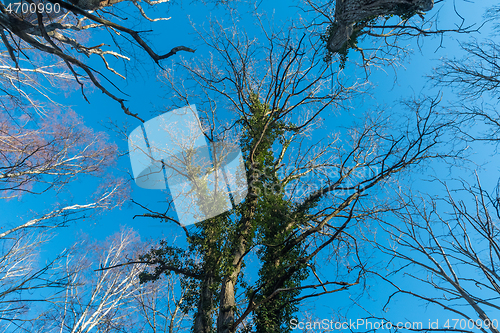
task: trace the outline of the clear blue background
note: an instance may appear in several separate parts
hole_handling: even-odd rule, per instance
[[[353,103],[352,115],[358,115],[372,107],[379,106],[398,109],[399,99],[424,94],[436,96],[440,90],[427,81],[424,75],[431,73],[432,68],[439,66],[441,57],[462,56],[457,40],[465,41],[473,36],[479,39],[493,37],[490,25],[486,25],[479,34],[468,35],[448,34],[442,40],[431,37],[424,40],[419,51],[415,40],[406,43],[415,51],[411,57],[394,71],[390,69],[373,69],[370,79],[373,85],[371,95]],[[166,53],[175,46],[182,45],[197,49],[195,54],[179,53],[175,56],[190,59],[209,56],[207,47],[197,38],[192,27],[202,28],[209,18],[221,18],[230,21],[225,8],[216,8],[198,3],[158,6],[163,10],[151,11],[150,16],[170,16],[171,20],[152,23],[140,30],[154,29],[148,40],[158,54]],[[81,220],[67,228],[58,230],[57,235],[45,249],[44,258],[51,258],[78,240],[78,233],[83,232],[95,239],[104,239],[119,230],[121,225],[127,225],[139,231],[143,240],[167,238],[179,234],[179,228],[150,218],[132,218],[145,212],[138,207],[128,203],[121,208],[92,219]],[[157,78],[161,71],[143,52],[137,52],[140,62],[132,61],[128,69],[127,81],[106,73],[127,95],[127,106],[147,121],[164,108],[168,109],[172,107],[162,85]],[[103,125],[109,121],[126,126],[129,132],[141,123],[125,115],[117,103],[87,85],[90,104],[86,102],[77,90],[66,96],[60,95],[56,98],[59,102],[72,105],[74,110],[84,117],[86,125],[98,131],[107,131],[114,142],[125,152],[127,148],[126,138],[106,129]],[[329,318],[344,315],[353,320],[367,316],[367,312],[354,305],[351,296],[355,296],[360,289],[356,287],[351,290],[333,294],[311,301],[301,308],[316,318]],[[44,212],[53,201],[53,193],[40,197],[23,196],[18,200],[0,201],[0,209],[7,225],[18,225],[20,220],[24,220],[32,216],[28,209],[37,212]],[[446,319],[447,315],[433,307],[427,309],[423,304],[412,299],[401,298],[398,302],[392,303],[387,317],[394,319],[426,322]],[[262,1],[257,9],[278,26],[305,14],[298,9],[296,4],[283,1]],[[491,151],[486,145],[474,145],[475,161],[483,167],[480,173],[484,184],[496,184],[500,163],[492,158]],[[362,299],[356,301],[377,316],[391,289],[386,284],[374,285],[368,280],[369,290]],[[457,10],[466,20],[466,24],[481,24],[485,9],[496,3],[490,0],[474,2],[456,1]],[[86,178],[70,186],[62,196],[72,195],[74,202],[82,202],[99,185],[99,179]],[[131,182],[133,199],[142,203],[149,203],[150,207],[162,207],[164,192],[140,189]],[[460,21],[453,10],[452,0],[437,4],[428,15],[434,15],[440,7],[440,28],[451,27]],[[241,19],[237,24],[249,32],[256,29],[252,6],[243,3],[236,6]],[[446,165],[437,164],[428,172],[442,179],[462,176],[472,180],[467,172],[454,170],[452,176]],[[130,163],[127,155],[120,157],[113,174],[130,178]],[[422,179],[413,179],[414,186],[427,192],[442,193],[443,189],[436,184],[427,182]],[[363,75],[360,71],[354,69],[354,64],[348,63],[344,75],[348,76]],[[325,126],[330,121],[334,124],[351,121],[349,115],[325,120]],[[457,99],[456,94],[444,88],[444,101]],[[163,68],[173,68],[175,60],[168,59],[162,62]],[[103,69],[100,59],[91,59],[91,65]],[[124,73],[119,62],[114,65],[119,72]],[[356,60],[355,54],[350,52],[350,61]],[[97,41],[108,36],[92,36]],[[109,89],[121,97],[119,92]],[[348,313],[342,311],[349,308]]]

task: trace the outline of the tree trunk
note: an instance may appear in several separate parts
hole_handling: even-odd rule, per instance
[[[126,0],[70,0],[71,3],[76,6],[82,9],[87,10],[95,10],[113,5],[120,2],[124,1]]]
[[[359,22],[373,18],[389,15],[399,15],[419,11],[428,11],[433,8],[434,0],[337,0],[335,11],[335,22],[329,37],[327,44],[328,50],[335,53],[339,52],[352,37],[354,30],[354,25]]]
[[[210,333],[212,330],[212,320],[213,298],[213,294],[210,287],[211,287],[214,281],[212,273],[208,273],[201,284],[200,289],[200,294],[197,307],[197,312],[194,320],[193,333]]]
[[[241,231],[234,242],[236,244],[232,253],[232,271],[230,275],[224,277],[220,293],[220,305],[217,323],[217,333],[234,333],[233,325],[235,321],[234,312],[236,304],[235,299],[235,284],[241,269],[242,258],[245,254],[248,248],[248,241],[252,227],[252,222],[257,204],[258,197],[252,184],[254,184],[257,177],[255,173],[250,177],[248,197],[244,215],[239,225]]]

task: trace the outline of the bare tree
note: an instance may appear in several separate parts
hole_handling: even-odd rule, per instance
[[[81,119],[68,109],[64,114],[53,112],[41,119],[33,118],[25,114],[20,115],[15,112],[6,113],[2,114],[0,124],[0,156],[1,166],[0,181],[1,199],[5,201],[23,195],[52,195],[62,190],[69,184],[83,176],[92,176],[103,177],[115,159],[116,147],[106,141],[106,136],[102,133],[96,133],[84,125]],[[37,212],[38,216],[30,217],[24,222],[16,221],[11,227],[0,232],[0,239],[22,229],[51,228],[68,223],[84,213],[92,210],[107,209],[120,205],[123,199],[123,182],[107,180],[91,200],[85,203],[64,205],[62,202],[45,213]]]
[[[500,228],[500,205],[498,189],[494,195],[487,194],[478,180],[474,187],[464,183],[462,190],[452,194],[448,189],[448,197],[436,201],[429,192],[429,199],[417,199],[415,195],[401,197],[404,209],[396,213],[398,223],[381,222],[381,226],[390,235],[391,243],[384,245],[377,243],[375,247],[393,258],[395,269],[387,275],[376,274],[392,286],[395,290],[390,296],[386,305],[403,294],[415,297],[432,306],[437,306],[450,313],[449,319],[432,330],[472,332],[478,329],[482,332],[499,333],[498,312],[500,308],[500,278],[497,272],[500,264]],[[404,274],[406,283],[394,283],[395,277],[399,274]]]
[[[3,110],[22,110],[27,114],[31,115],[36,114],[43,116],[53,111],[54,106],[63,107],[53,100],[54,89],[55,90],[65,86],[70,87],[75,84],[73,77],[68,73],[64,71],[63,65],[59,63],[31,68],[29,60],[21,61],[18,69],[11,65],[8,58],[0,57],[0,84],[2,93],[1,98],[1,102]]]
[[[452,87],[459,97],[460,102],[455,102],[445,111],[457,117],[454,128],[460,139],[466,142],[487,142],[497,145],[500,139],[500,129],[499,112],[495,101],[498,97],[500,84],[499,74],[500,66],[500,51],[498,43],[492,40],[481,41],[475,39],[459,44],[465,54],[462,58],[445,59],[441,66],[437,67],[430,77],[432,81],[444,87]]]
[[[123,258],[137,259],[139,249],[144,249],[148,244],[141,242],[137,233],[127,228],[122,228],[121,231],[111,236],[105,241],[92,241],[85,239],[78,242],[64,258],[62,268],[67,279],[63,291],[54,296],[53,301],[37,319],[29,323],[31,331],[42,332],[119,332],[142,332],[146,331],[171,333],[184,331],[183,322],[186,318],[179,309],[182,299],[182,289],[178,286],[175,277],[170,277],[159,281],[154,285],[145,285],[140,283],[139,274],[144,268],[144,263],[138,262],[132,265],[119,265]],[[114,267],[111,269],[101,269],[104,267]]]
[[[181,105],[196,103],[204,116],[202,120],[209,140],[216,142],[231,138],[239,139],[246,162],[248,193],[246,200],[229,213],[207,220],[183,231],[189,246],[184,248],[165,243],[159,248],[154,248],[142,258],[154,267],[141,277],[144,281],[155,280],[164,273],[176,272],[192,283],[189,298],[196,307],[193,326],[194,332],[246,332],[255,328],[260,332],[288,332],[296,307],[305,300],[347,289],[362,282],[365,273],[364,262],[360,257],[355,232],[377,214],[392,209],[390,203],[377,201],[375,193],[383,189],[384,183],[395,181],[399,175],[426,160],[440,156],[433,150],[439,143],[441,130],[444,126],[435,115],[437,100],[432,101],[431,107],[411,108],[407,118],[378,111],[364,114],[349,128],[331,128],[330,136],[322,132],[323,140],[313,141],[308,138],[319,129],[321,117],[335,117],[334,111],[343,112],[343,102],[362,88],[358,85],[348,86],[330,76],[330,67],[323,61],[322,50],[311,36],[297,37],[293,28],[287,32],[264,30],[264,43],[259,42],[236,28],[228,29],[214,21],[210,30],[199,35],[213,51],[213,58],[199,60],[196,65],[183,61],[178,67],[187,72],[184,81],[178,73],[168,72],[164,78]],[[143,216],[180,224],[167,207],[164,212],[148,210]],[[247,278],[249,273],[257,271],[258,279]],[[201,263],[194,261],[193,252],[202,257]]]
[[[0,331],[5,332],[25,331],[30,332],[139,332],[147,331],[170,333],[187,331],[186,326],[187,317],[181,309],[185,291],[174,276],[167,277],[153,284],[140,284],[139,275],[144,269],[144,263],[138,262],[132,265],[119,265],[123,258],[135,259],[152,244],[141,242],[137,233],[127,227],[103,241],[93,241],[82,235],[76,244],[49,262],[44,264],[40,260],[40,252],[43,245],[49,241],[47,233],[34,235],[25,231],[17,232],[18,236],[2,243],[4,251],[0,259],[0,280],[3,286],[0,290]],[[110,266],[114,269],[101,269]]]
[[[83,86],[86,80],[110,97],[118,102],[127,114],[137,116],[131,113],[125,105],[123,98],[118,97],[102,84],[100,76],[106,81],[110,81],[106,76],[89,64],[81,60],[79,55],[100,57],[107,71],[124,79],[110,64],[110,57],[121,60],[127,61],[131,58],[125,53],[120,41],[132,41],[131,46],[135,43],[153,60],[158,64],[164,59],[170,57],[180,51],[195,52],[191,49],[183,46],[176,46],[164,54],[157,54],[142,37],[143,33],[126,27],[116,21],[123,19],[116,9],[124,0],[112,1],[67,1],[57,0],[46,2],[27,0],[16,3],[0,4],[0,34],[6,53],[10,58],[11,62],[10,66],[4,66],[4,70],[9,69],[7,76],[16,76],[16,73],[27,78],[30,73],[67,78],[67,74],[59,74],[51,71],[55,64],[62,63],[80,86],[85,97]],[[136,10],[135,15],[131,13],[131,18],[137,17],[152,22],[168,19],[163,17],[157,18],[149,18],[143,6],[152,7],[164,4],[167,0],[141,2],[133,0],[131,2]],[[97,35],[98,31],[109,33],[115,44],[115,49],[109,48],[104,42],[96,45],[85,45],[85,34],[90,33]],[[44,54],[41,60],[36,62],[37,54]],[[19,77],[18,81],[23,82],[27,81]],[[117,87],[111,82],[112,87]]]
[[[0,235],[0,278],[2,285],[0,292],[0,308],[2,327],[7,331],[14,328],[22,328],[37,321],[45,312],[36,313],[37,308],[47,309],[47,305],[61,301],[59,295],[71,284],[71,280],[77,272],[64,271],[64,262],[67,257],[72,255],[71,251],[65,251],[56,257],[43,263],[39,259],[42,248],[50,242],[52,235],[47,231],[66,225],[72,221],[90,216],[97,210],[110,208],[116,204],[115,192],[119,192],[119,187],[112,187],[109,191],[104,193],[98,201],[82,205],[76,204],[62,207],[44,215],[25,222],[15,227],[2,231]]]
[[[0,279],[2,287],[0,291],[0,326],[3,332],[14,331],[23,327],[31,321],[39,319],[39,315],[33,315],[31,311],[40,303],[47,304],[57,300],[57,292],[64,288],[67,283],[67,277],[59,271],[61,258],[64,254],[43,265],[39,264],[39,255],[41,247],[48,242],[48,235],[42,233],[36,234],[22,230],[14,233],[10,238],[4,238],[0,240],[2,248],[0,254]],[[55,290],[49,295],[40,294],[41,290]]]
[[[408,195],[401,194],[400,201],[402,209],[394,212],[397,221],[380,220],[381,226],[391,238],[390,244],[378,242],[374,245],[391,259],[395,269],[387,275],[373,272],[394,288],[394,293],[390,295],[386,307],[399,296],[408,295],[419,299],[432,308],[437,307],[452,315],[437,327],[432,327],[433,331],[487,332],[498,333],[500,325],[498,321],[500,306],[500,277],[498,273],[500,262],[500,195],[498,182],[494,191],[489,186],[481,184],[479,173],[469,166],[467,174],[476,176],[472,180],[465,175],[459,181],[460,186],[452,186],[457,180],[437,181],[446,191],[446,195],[441,197],[433,191],[428,190],[424,195],[417,195],[409,190]],[[480,147],[484,144],[498,144],[500,125],[496,99],[492,101],[489,97],[498,97],[498,44],[491,40],[482,41],[474,40],[460,44],[465,56],[444,60],[430,78],[440,85],[453,87],[460,101],[453,103],[442,112],[454,120],[448,126],[454,139],[452,143],[470,148]],[[486,176],[498,179],[498,174],[494,171]],[[395,279],[403,275],[408,284]],[[496,6],[489,13],[499,13]],[[492,161],[497,159],[492,154]]]
[[[0,171],[0,189],[3,199],[15,197],[26,193],[35,194],[40,194],[52,189],[59,190],[79,175],[95,175],[100,176],[110,164],[114,161],[116,153],[116,145],[107,143],[104,133],[96,133],[84,125],[81,119],[70,109],[63,113],[53,112],[49,115],[39,119],[25,115],[21,115],[17,112],[6,112],[2,114],[0,122]]]
[[[107,244],[91,244],[87,241],[85,245],[77,245],[76,251],[66,256],[66,274],[71,277],[59,302],[54,302],[54,307],[44,315],[44,321],[51,324],[44,325],[43,331],[48,332],[54,331],[63,332],[92,332],[96,330],[104,332],[125,332],[127,319],[134,316],[134,311],[132,305],[134,298],[139,294],[138,274],[141,270],[140,264],[117,268],[112,270],[94,271],[92,267],[114,266],[124,257],[131,256],[132,243],[138,241],[138,236],[130,230],[123,230],[109,240]]]
[[[32,198],[36,197],[51,199],[43,210],[33,212],[28,210],[18,219],[9,222],[4,215],[0,235],[0,274],[2,281],[2,289],[0,295],[0,310],[7,329],[20,328],[42,314],[35,314],[37,306],[43,307],[55,301],[59,292],[67,286],[70,275],[63,271],[61,267],[65,252],[45,263],[39,261],[40,249],[49,242],[52,236],[51,231],[56,228],[68,225],[77,220],[92,217],[99,212],[113,208],[122,203],[125,197],[124,181],[104,176],[114,161],[117,147],[107,142],[105,134],[91,131],[70,109],[63,112],[52,112],[44,117],[32,116],[17,109],[5,109],[0,118],[0,180],[1,198],[3,207],[9,207],[9,200],[23,196]],[[65,200],[57,194],[65,192],[74,181],[84,176],[103,177],[103,181],[99,188],[83,202],[77,203]]]

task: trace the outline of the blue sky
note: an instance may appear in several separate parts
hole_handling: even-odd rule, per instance
[[[441,57],[460,55],[457,40],[466,40],[472,36],[451,34],[443,39],[442,48],[438,48],[441,42],[438,38],[425,39],[421,45],[421,51],[416,50],[396,71],[374,69],[370,79],[374,87],[370,95],[353,104],[352,114],[356,115],[376,105],[398,109],[398,99],[426,94],[436,96],[440,90],[432,86],[424,76],[437,66]],[[191,22],[198,28],[203,27],[209,18],[223,18],[229,20],[225,8],[213,8],[197,2],[181,5],[166,5],[166,11],[151,12],[151,16],[159,15],[172,17],[169,21],[150,23],[154,33],[150,35],[149,40],[159,54],[168,52],[173,46],[182,45],[197,49],[195,54],[179,53],[177,57],[192,59],[208,56],[207,49],[195,36]],[[47,247],[45,256],[49,258],[75,242],[79,232],[84,232],[96,239],[103,239],[118,231],[121,225],[127,225],[139,231],[143,239],[151,238],[156,239],[172,237],[180,232],[177,227],[150,219],[140,218],[133,219],[134,215],[144,213],[140,208],[126,203],[121,209],[116,209],[93,220],[84,220],[59,231]],[[129,96],[127,106],[146,120],[151,118],[164,106],[170,109],[169,98],[157,77],[161,70],[142,53],[138,52],[143,61],[136,66],[133,62],[128,70],[129,75],[126,82],[107,73]],[[86,103],[77,90],[66,96],[59,95],[56,99],[63,103],[71,105],[74,110],[84,118],[86,124],[98,131],[107,131],[103,126],[103,122],[112,121],[126,126],[129,132],[141,123],[125,115],[117,103],[95,90],[88,93],[90,104]],[[25,196],[20,199],[0,203],[5,220],[15,225],[19,219],[27,214],[27,210],[44,211],[53,198],[49,195],[42,198]],[[329,318],[338,307],[348,307],[352,305],[349,292],[343,292],[322,298],[308,305],[316,318]],[[295,5],[290,5],[284,1],[262,1],[257,9],[273,19],[276,24],[298,17],[300,12]],[[414,320],[442,319],[446,316],[433,308],[428,311],[422,306],[408,310],[405,300],[392,306],[390,314],[393,318],[410,317]],[[479,1],[472,3],[456,0],[457,11],[470,23],[480,23],[485,9],[495,1]],[[488,181],[496,180],[500,163],[491,160],[490,150],[486,147],[477,145],[474,149],[479,164],[489,163],[480,173]],[[159,207],[164,199],[164,192],[141,189],[131,183],[133,199]],[[371,285],[370,291],[371,298],[363,298],[363,305],[376,312],[388,291],[386,286]],[[84,199],[87,193],[98,185],[100,179],[83,179],[78,183],[73,185],[67,190],[74,196],[74,200]],[[443,27],[451,26],[458,20],[450,0],[446,4],[438,3],[430,15],[443,5],[440,17]],[[237,6],[241,17],[240,26],[248,30],[255,29],[252,8],[245,4]],[[123,175],[131,171],[128,156],[120,157],[113,173]],[[123,137],[109,131],[110,140],[114,142],[125,152],[127,144]],[[437,177],[447,178],[451,175],[445,165],[436,165],[433,171]],[[346,317],[354,319],[363,317],[367,314],[358,307],[352,307]],[[353,70],[354,64],[347,64],[345,76],[363,75],[360,71]],[[489,26],[474,36],[478,38],[493,37]],[[443,101],[457,99],[453,92],[444,89]],[[419,179],[415,187],[428,190],[430,184]],[[161,63],[166,68],[172,67],[175,60],[167,60]],[[408,47],[416,49],[416,41],[408,41]],[[470,176],[453,171],[453,177]],[[102,68],[101,64],[94,58],[96,68]],[[351,51],[350,60],[357,60]],[[431,189],[438,192],[443,190],[437,187]],[[347,117],[341,121],[350,121]],[[326,126],[330,120],[326,119]]]

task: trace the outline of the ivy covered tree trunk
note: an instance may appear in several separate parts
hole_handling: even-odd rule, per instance
[[[248,124],[244,129],[244,135],[242,141],[244,154],[246,158],[247,177],[249,186],[249,192],[246,203],[239,208],[242,217],[238,225],[235,245],[230,258],[231,264],[230,269],[223,280],[220,297],[220,309],[217,328],[219,333],[230,333],[235,332],[235,287],[242,268],[242,258],[253,244],[265,244],[258,253],[262,265],[259,273],[260,283],[263,287],[257,291],[250,291],[248,296],[258,303],[265,299],[271,297],[255,312],[256,320],[256,328],[258,332],[286,332],[290,330],[287,326],[296,308],[292,301],[299,291],[294,291],[287,293],[274,293],[274,288],[282,286],[297,287],[307,275],[303,274],[301,278],[293,277],[282,282],[278,281],[279,272],[292,261],[298,258],[292,250],[292,257],[279,251],[283,246],[285,240],[293,230],[287,227],[292,214],[291,207],[285,198],[282,184],[275,173],[275,157],[272,150],[272,145],[283,132],[282,127],[284,123],[270,116],[271,112],[268,106],[261,103],[257,94],[252,94],[249,99],[251,103],[250,108],[251,117]]]
[[[365,23],[375,18],[386,16],[397,15],[403,18],[412,16],[414,14],[421,11],[428,11],[432,9],[434,4],[434,0],[337,0],[336,3],[334,24],[330,27],[327,45],[328,50],[333,53],[341,52],[346,46],[356,32],[364,27]]]
[[[197,311],[194,319],[193,330],[194,333],[212,333],[212,319],[214,304],[213,300],[214,296],[213,289],[215,281],[214,277],[215,273],[215,268],[213,264],[209,264],[213,261],[213,254],[207,254],[207,263],[205,263],[205,274],[199,286],[199,297],[196,305]]]
[[[219,313],[217,321],[217,333],[230,333],[235,332],[234,324],[235,318],[236,299],[235,295],[236,291],[236,282],[241,272],[243,261],[243,257],[250,246],[253,235],[253,217],[257,200],[256,194],[252,187],[250,186],[246,201],[243,205],[243,214],[237,225],[236,232],[232,239],[227,240],[230,242],[229,246],[232,247],[231,254],[225,261],[229,264],[221,269],[226,273],[223,278],[219,298]]]
[[[272,147],[279,136],[283,135],[284,122],[277,119],[268,119],[268,115],[271,114],[269,106],[261,103],[257,94],[250,97],[252,104],[252,123],[246,133],[247,143],[259,144],[255,152],[258,169],[258,179],[253,179],[254,185],[259,193],[258,204],[254,223],[257,229],[256,242],[263,245],[257,253],[262,264],[259,273],[259,283],[262,288],[249,296],[254,298],[256,303],[262,303],[255,311],[255,323],[257,332],[267,333],[284,332],[290,332],[289,323],[297,309],[293,300],[299,293],[298,287],[308,275],[302,270],[283,280],[281,279],[287,268],[299,258],[301,253],[300,247],[294,248],[289,251],[283,251],[287,240],[297,227],[292,204],[285,197],[284,185],[276,174],[276,161]],[[290,292],[275,292],[282,288],[287,288]]]
[[[259,295],[258,300],[270,298],[269,302],[263,303],[256,311],[256,324],[257,332],[269,333],[278,332],[291,332],[290,323],[297,309],[295,300],[300,293],[299,288],[301,283],[308,275],[306,269],[301,269],[294,273],[284,280],[280,277],[286,275],[287,268],[300,258],[302,254],[300,247],[284,252],[285,244],[293,232],[296,232],[296,226],[290,229],[292,212],[290,203],[286,201],[282,193],[265,195],[266,205],[265,211],[262,212],[261,235],[264,246],[259,253],[262,263],[259,275],[263,287]],[[285,289],[288,291],[276,293],[275,290]]]

